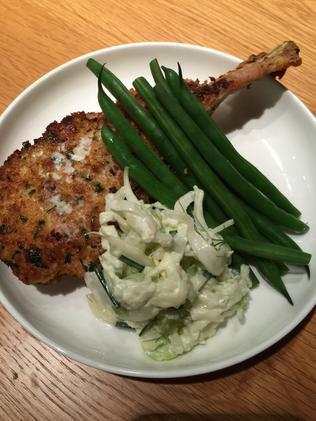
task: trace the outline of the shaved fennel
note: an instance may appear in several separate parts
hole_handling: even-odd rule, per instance
[[[196,187],[178,200],[173,209],[168,209],[159,203],[149,204],[137,199],[130,186],[127,168],[124,172],[124,186],[115,193],[106,194],[106,211],[100,214],[100,218],[103,253],[99,259],[110,293],[120,305],[116,308],[93,272],[86,272],[86,283],[91,292],[88,297],[91,309],[97,317],[114,326],[125,325],[135,329],[139,336],[146,354],[156,360],[170,359],[189,351],[198,344],[204,343],[206,339],[215,334],[220,325],[229,317],[236,315],[242,317],[247,306],[250,285],[248,266],[242,266],[240,273],[229,268],[232,251],[220,235],[221,231],[232,224],[232,219],[213,229],[208,228],[203,215],[203,191]],[[188,208],[193,206],[193,212],[188,213]]]

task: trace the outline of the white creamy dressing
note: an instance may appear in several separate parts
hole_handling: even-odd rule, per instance
[[[240,273],[229,268],[232,251],[218,232],[234,222],[230,221],[214,229],[210,229],[204,220],[202,204],[204,192],[196,187],[177,201],[173,209],[168,209],[159,203],[147,204],[137,199],[131,189],[126,169],[124,175],[124,186],[115,193],[106,195],[106,209],[100,216],[102,246],[105,251],[99,258],[103,274],[111,295],[119,304],[119,308],[115,307],[94,272],[87,272],[85,277],[86,283],[91,292],[88,298],[91,308],[98,317],[112,324],[123,321],[138,331],[145,351],[150,357],[158,360],[169,359],[188,351],[215,333],[220,324],[228,317],[237,314],[242,315],[247,305],[250,285],[248,266],[242,266]],[[187,213],[188,207],[193,204],[193,217]]]

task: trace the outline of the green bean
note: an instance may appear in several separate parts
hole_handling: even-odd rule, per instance
[[[279,245],[298,250],[302,250],[301,249],[294,240],[285,233],[284,233],[280,227],[272,222],[243,201],[236,197],[245,208],[250,217],[265,241],[267,240]],[[279,263],[279,267],[281,274],[285,274],[290,270],[285,264],[281,268]],[[308,264],[305,269],[309,278],[310,278],[310,270]]]
[[[173,141],[180,154],[206,191],[210,192],[228,215],[234,218],[236,224],[240,231],[246,238],[253,239],[258,239],[258,234],[251,220],[248,215],[235,199],[233,195],[209,167],[179,127],[159,105],[159,103],[156,99],[146,103],[162,128]],[[272,262],[258,260],[258,267],[263,275],[272,286],[284,295],[292,305],[292,301],[281,278],[277,266]],[[140,90],[149,88],[144,78],[137,78],[132,84],[141,95]]]
[[[177,99],[172,93],[166,83],[159,84],[155,86],[154,90],[158,98],[185,133],[203,157],[229,186],[247,202],[274,221],[296,232],[303,233],[308,230],[308,226],[291,214],[278,207],[258,190],[242,176],[208,139],[204,133],[195,122],[183,108]]]
[[[157,59],[153,59],[150,63],[150,67],[152,75],[156,84],[164,81],[164,76],[162,72],[158,62]]]
[[[290,264],[302,266],[309,264],[311,257],[309,253],[270,243],[271,242],[257,241],[254,245],[254,242],[241,237],[226,235],[225,239],[227,242],[233,249],[267,259],[279,262],[284,262]]]
[[[234,252],[232,256],[232,267],[240,271],[240,268],[242,264],[248,264],[249,266],[249,263],[245,263],[245,261],[243,257],[238,254],[238,252]],[[251,268],[250,267],[249,276],[249,277],[251,281],[251,287],[252,289],[258,286],[259,284],[259,280]]]
[[[289,270],[289,267],[285,264],[281,262],[277,262],[277,265],[281,276],[283,276],[287,274],[288,274]]]
[[[186,193],[187,189],[181,182],[169,169],[166,165],[147,143],[140,136],[134,128],[124,116],[120,110],[110,98],[106,94],[103,89],[100,78],[102,74],[101,72],[98,81],[98,99],[100,106],[108,120],[112,123],[116,130],[120,133],[131,148],[151,171],[163,183],[170,188],[174,190],[176,194],[180,196]]]
[[[104,123],[101,130],[102,138],[107,148],[111,153],[118,164],[123,168],[128,167],[130,176],[135,180],[138,185],[151,195],[154,199],[162,202],[166,206],[172,208],[175,202],[175,198],[173,193],[159,181],[135,158],[131,154],[125,143]]]
[[[279,270],[281,276],[282,276],[286,275],[289,271],[289,269],[287,265],[281,261],[275,261],[276,264]],[[271,241],[259,231],[260,241],[267,243],[270,243]],[[280,245],[279,243],[278,245]],[[255,225],[256,227],[256,224]]]
[[[272,222],[267,218],[263,215],[258,212],[250,206],[244,203],[246,210],[250,216],[259,231],[260,231],[271,241],[277,244],[287,247],[299,250],[300,248],[293,239],[289,237],[286,233],[284,233],[280,227]]]
[[[245,241],[235,233],[232,235],[225,230],[221,232],[221,234],[225,241],[236,251],[249,253],[253,256],[267,258],[276,261],[279,269],[282,275],[285,275],[289,270],[287,266],[283,262],[288,262],[299,265],[304,265],[304,261],[311,258],[310,254],[298,250],[292,254],[291,251],[292,249],[288,247],[281,247],[279,250],[275,245],[268,242],[266,238],[259,234],[260,241],[255,241],[249,240]],[[211,228],[217,225],[212,218],[210,221],[208,212],[205,212],[205,218],[207,223]],[[244,262],[238,262],[239,267]],[[240,256],[237,253],[237,261]],[[253,264],[257,265],[255,260]],[[293,263],[297,261],[301,263]],[[285,254],[287,258],[284,258]],[[235,252],[233,256],[234,258]]]
[[[285,241],[282,245],[281,241],[279,241],[281,237],[277,234],[278,235],[270,235],[266,234],[266,238],[270,241],[276,244],[286,246],[284,247],[289,247],[298,250],[303,250],[289,237],[288,236],[288,240],[291,240],[292,242],[291,246],[289,241],[286,245]],[[305,265],[304,268],[306,272],[309,279],[310,279],[310,269],[309,265]],[[294,247],[294,243],[295,245],[297,247]],[[285,235],[287,234],[282,233]]]
[[[295,216],[299,216],[301,213],[271,182],[253,165],[239,154],[225,135],[206,111],[202,104],[194,95],[184,83],[181,82],[180,89],[174,89],[176,85],[175,78],[179,80],[179,75],[171,69],[163,68],[169,85],[178,97],[182,105],[208,137],[209,139],[218,149],[238,170],[248,180],[281,208]],[[183,82],[181,74],[180,79]]]
[[[263,215],[262,215],[254,209],[244,203],[247,211],[257,228],[266,238],[276,244],[291,248],[298,250],[302,250],[295,241],[285,233],[281,229],[280,227],[273,223],[267,218]],[[310,270],[308,264],[305,269],[308,276],[310,279]]]
[[[268,283],[285,297],[292,306],[293,302],[280,275],[280,271],[275,262],[264,260],[259,259],[256,261],[256,265]]]
[[[254,224],[257,228],[261,237],[262,241],[270,241],[275,244],[294,249],[301,250],[299,246],[286,234],[280,229],[281,228],[270,221],[270,220],[253,209],[243,202],[239,201],[244,205],[247,212],[251,218]],[[281,275],[288,273],[289,269],[286,265],[279,262],[278,265]],[[225,233],[236,235],[236,229],[235,231],[231,225],[231,231],[225,231]],[[310,273],[308,265],[305,268],[309,277],[310,277]],[[227,217],[219,221],[223,222],[227,219]]]

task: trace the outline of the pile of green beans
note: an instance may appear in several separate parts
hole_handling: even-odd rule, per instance
[[[174,190],[174,192],[178,197],[188,192],[185,186],[175,175],[153,150],[141,137],[137,131],[124,116],[121,111],[111,99],[103,90],[100,78],[98,79],[98,100],[102,110],[107,117],[107,119],[115,125],[115,129],[120,133],[123,138],[127,140],[129,145],[134,153],[141,157],[141,159],[145,162],[147,166],[151,168],[153,173],[162,183],[164,185]]]
[[[209,115],[201,103],[187,87],[183,82],[181,68],[179,65],[179,76],[174,70],[163,67],[168,84],[173,93],[177,96],[181,104],[187,112],[196,122],[209,139],[240,173],[278,206],[294,216],[300,216],[301,212],[253,165],[243,157],[237,151],[226,136],[220,129],[215,122]],[[151,68],[157,70],[159,67],[157,60],[153,60],[151,64]],[[161,75],[156,80],[161,80]]]
[[[259,191],[258,186],[265,179],[264,175],[257,184],[242,172],[213,140],[207,128],[205,114],[202,120],[194,117],[201,105],[183,83],[182,77],[172,70],[164,68],[165,77],[157,61],[153,60],[150,64],[153,76],[157,84],[154,88],[143,78],[138,78],[132,83],[146,105],[145,109],[114,74],[93,59],[88,59],[87,66],[98,78],[98,97],[99,103],[107,119],[102,128],[101,132],[104,143],[120,166],[129,168],[129,175],[153,198],[172,208],[176,200],[195,185],[201,187],[205,192],[205,217],[208,224],[213,227],[223,222],[229,217],[234,219],[236,225],[222,232],[224,240],[238,253],[234,253],[238,267],[250,259],[269,283],[293,304],[280,275],[287,272],[286,263],[308,267],[311,256],[301,250],[291,238],[286,235],[279,225],[301,234],[308,229],[307,225],[298,219],[299,212],[270,182],[264,183],[266,188]],[[103,89],[102,84],[107,88],[137,125],[156,146],[163,156],[168,165],[150,148]],[[259,282],[252,271],[253,284]],[[269,195],[266,190],[273,191]]]

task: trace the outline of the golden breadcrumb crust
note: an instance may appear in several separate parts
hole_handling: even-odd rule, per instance
[[[105,148],[100,136],[100,128],[104,119],[103,114],[78,112],[64,118],[60,123],[54,122],[48,126],[41,138],[35,140],[33,146],[28,142],[24,142],[22,150],[15,151],[6,161],[0,169],[0,194],[1,198],[0,217],[0,258],[11,267],[15,275],[25,283],[48,283],[59,279],[66,275],[74,276],[82,279],[87,265],[97,259],[100,253],[100,240],[98,235],[91,233],[99,230],[99,213],[105,209],[105,193],[114,192],[122,186],[122,171]],[[76,161],[76,151],[80,152]]]

